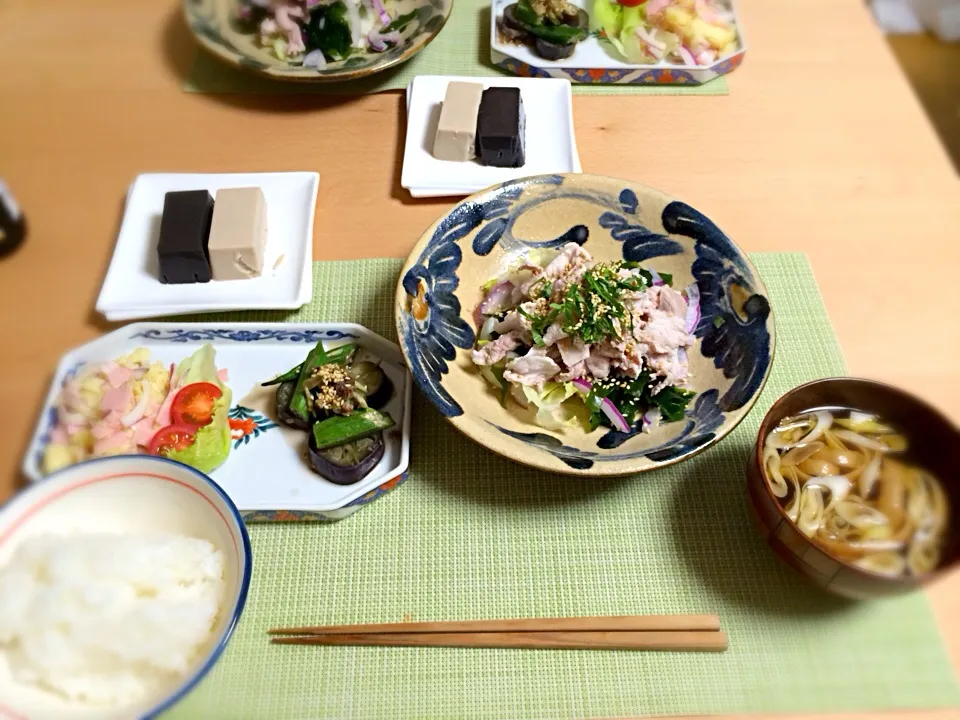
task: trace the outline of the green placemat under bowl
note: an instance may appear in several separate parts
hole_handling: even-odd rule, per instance
[[[311,93],[341,95],[358,95],[405,88],[416,75],[505,76],[505,72],[491,64],[489,39],[490,17],[490,0],[455,0],[451,15],[442,31],[430,44],[408,62],[365,79],[351,82],[327,84],[288,83],[275,81],[234,68],[202,51],[198,51],[184,87],[185,91],[213,94],[232,94]],[[573,93],[592,94],[703,95],[724,95],[730,93],[726,78],[722,76],[697,87],[662,85],[648,86],[626,85],[573,85]]]
[[[672,467],[629,479],[598,480],[553,476],[521,467],[488,452],[459,434],[416,392],[410,478],[404,486],[339,523],[251,525],[255,570],[246,609],[234,639],[209,677],[168,717],[242,720],[450,718],[540,719],[749,712],[804,712],[960,706],[960,691],[923,593],[885,601],[851,604],[809,585],[777,559],[760,538],[748,515],[743,465],[765,409],[785,390],[810,379],[844,373],[844,364],[806,258],[799,254],[757,254],[752,257],[768,288],[777,323],[777,356],[770,379],[755,409],[733,433],[708,452]],[[386,648],[282,647],[268,644],[266,629],[278,626],[390,621],[718,611],[731,644],[723,654]],[[313,304],[292,315],[259,312],[236,315],[242,320],[355,321],[393,338],[393,296],[400,260],[373,260],[315,264]],[[343,292],[346,276],[355,290]]]

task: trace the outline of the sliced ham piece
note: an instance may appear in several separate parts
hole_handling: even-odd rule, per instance
[[[154,420],[157,427],[164,427],[171,424],[171,405],[177,391],[176,389],[171,389],[161,405]]]
[[[132,427],[133,433],[133,441],[140,447],[147,447],[152,439],[156,432],[156,428],[152,419],[144,417]]]
[[[672,0],[647,0],[645,7],[645,13],[647,18],[651,18],[663,12],[664,9],[671,5]]]
[[[113,364],[113,366],[104,372],[108,383],[113,388],[119,388],[128,382],[133,378],[134,374],[133,370],[119,365]]]
[[[109,412],[91,428],[91,433],[96,440],[102,440],[116,433],[122,429],[120,418],[120,412]]]
[[[101,401],[100,406],[101,411],[106,413],[117,412],[122,414],[131,408],[133,401],[132,387],[129,383],[121,387],[117,388],[112,387],[106,390]]]
[[[108,455],[128,453],[136,453],[136,447],[133,441],[132,433],[128,431],[117,432],[97,441],[94,445],[94,455]]]
[[[472,353],[473,362],[478,365],[492,365],[500,361],[510,352],[520,346],[521,342],[520,332],[514,331],[503,335]]]
[[[530,348],[527,354],[508,363],[503,376],[507,381],[536,387],[540,387],[547,381],[559,373],[560,369],[556,362],[546,355],[545,348]]]

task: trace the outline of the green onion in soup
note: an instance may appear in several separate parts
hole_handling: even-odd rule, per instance
[[[789,518],[806,535],[834,557],[864,569],[891,576],[921,575],[932,571],[939,563],[948,523],[949,504],[941,483],[931,473],[902,459],[909,443],[903,435],[876,416],[851,409],[815,410],[782,420],[765,440],[762,458],[766,482]]]

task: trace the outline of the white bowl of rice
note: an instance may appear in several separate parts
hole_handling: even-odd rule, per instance
[[[147,456],[117,456],[79,463],[27,488],[0,509],[0,718],[19,720],[154,717],[184,697],[212,667],[228,642],[244,607],[252,569],[251,550],[246,530],[235,505],[211,479],[195,469],[167,459]]]

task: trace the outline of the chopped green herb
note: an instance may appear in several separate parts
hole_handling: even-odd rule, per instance
[[[716,329],[722,327],[725,323],[725,319],[721,316],[716,316],[713,321],[713,325]]]
[[[683,418],[685,410],[690,401],[697,393],[676,387],[667,387],[652,397],[652,401],[660,408],[663,416],[666,420],[671,422],[680,420]]]
[[[320,6],[313,10],[304,30],[305,42],[308,50],[320,49],[328,60],[336,61],[345,59],[351,53],[352,36],[347,14],[346,6],[342,0],[338,0],[332,4]]]
[[[521,311],[522,315],[531,322],[534,338],[538,345],[542,343],[542,337],[551,324],[557,321],[568,336],[580,338],[584,343],[590,344],[613,338],[621,338],[624,326],[632,322],[632,315],[622,300],[624,292],[643,292],[650,284],[642,275],[623,278],[617,273],[624,265],[620,263],[600,263],[587,270],[580,282],[569,286],[560,302],[548,304],[546,312],[534,315]]]
[[[410,22],[412,22],[418,16],[418,10],[414,10],[410,12],[399,16],[381,30],[383,34],[394,31],[402,32]]]

